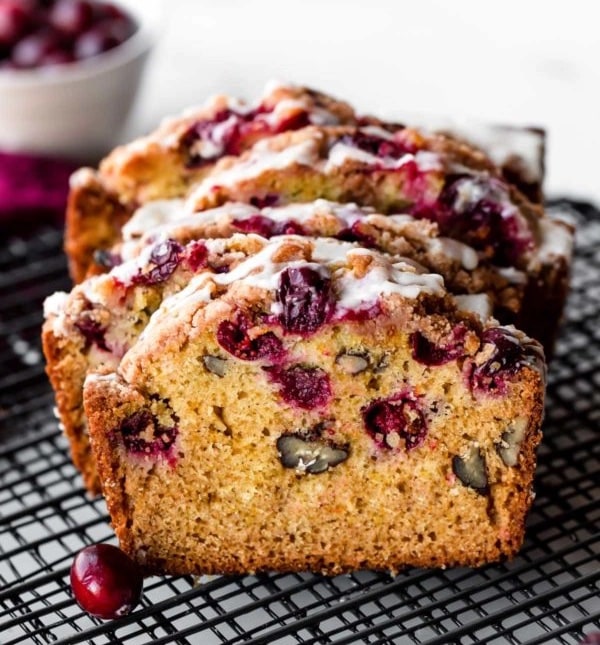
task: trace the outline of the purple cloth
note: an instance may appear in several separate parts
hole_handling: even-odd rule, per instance
[[[63,222],[67,198],[70,174],[80,165],[70,161],[34,156],[29,154],[0,152],[0,227],[42,224],[52,223],[57,225]]]

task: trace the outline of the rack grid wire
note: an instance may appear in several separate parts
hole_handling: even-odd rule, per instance
[[[43,298],[54,291],[69,288],[60,229],[44,228],[27,237],[11,235],[0,241],[0,641],[3,645],[59,643],[120,643],[237,644],[241,643],[316,644],[332,643],[523,644],[553,643],[576,644],[600,628],[600,212],[588,204],[562,202],[561,207],[569,209],[578,227],[576,258],[567,316],[550,371],[543,444],[540,448],[535,503],[529,517],[525,546],[513,562],[475,569],[407,570],[396,576],[364,571],[332,578],[309,574],[276,574],[236,577],[153,577],[146,581],[142,602],[130,616],[108,623],[90,617],[75,604],[69,585],[69,568],[73,555],[87,544],[114,540],[103,500],[89,498],[69,458],[67,445],[53,414],[53,396],[44,372],[39,340]]]

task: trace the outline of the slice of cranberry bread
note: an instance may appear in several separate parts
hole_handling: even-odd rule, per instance
[[[118,239],[121,226],[136,206],[151,200],[183,196],[191,185],[205,177],[217,160],[228,155],[237,156],[261,139],[289,130],[299,129],[310,124],[331,125],[355,122],[354,112],[347,104],[311,89],[287,85],[270,85],[258,103],[252,105],[231,97],[221,95],[211,98],[203,107],[188,111],[184,116],[168,120],[152,134],[115,149],[101,164],[98,172],[85,168],[73,177],[67,213],[65,244],[71,275],[77,283],[84,278],[96,250],[107,250]]]
[[[164,301],[114,373],[88,375],[84,392],[92,442],[112,522],[123,549],[149,571],[177,574],[307,570],[335,573],[362,568],[397,570],[401,566],[478,565],[514,555],[522,543],[525,518],[532,499],[531,487],[543,405],[544,375],[542,347],[513,328],[500,327],[457,310],[439,275],[423,273],[410,264],[349,243],[293,237],[275,238],[228,274],[206,273],[193,277],[185,289]]]
[[[114,263],[114,257],[131,258],[148,244],[160,239],[174,239],[181,242],[208,237],[227,237],[240,232],[255,233],[267,238],[283,234],[332,237],[341,240],[358,242],[363,246],[410,258],[431,271],[443,275],[446,286],[453,294],[472,294],[472,301],[479,300],[488,304],[493,314],[503,322],[513,322],[520,312],[526,284],[526,274],[516,270],[509,271],[495,266],[466,244],[440,235],[438,223],[404,214],[381,215],[370,208],[350,203],[344,204],[319,199],[314,202],[296,203],[285,206],[260,208],[240,203],[230,202],[221,207],[199,212],[193,212],[193,203],[180,200],[159,200],[140,207],[122,229],[123,244],[115,247],[112,254],[105,259]]]
[[[495,306],[508,306],[519,299],[519,290],[488,266],[480,266],[474,250],[456,241],[440,237],[435,224],[403,215],[383,216],[351,204],[337,204],[319,200],[315,203],[260,209],[244,204],[228,204],[220,208],[190,215],[184,202],[171,200],[150,203],[140,208],[123,228],[124,243],[103,256],[104,263],[113,269],[108,273],[88,278],[69,294],[58,294],[47,301],[43,338],[48,374],[57,393],[57,405],[62,424],[70,441],[74,462],[83,474],[85,484],[91,492],[100,492],[93,457],[90,452],[81,395],[86,373],[116,368],[123,354],[132,346],[163,298],[180,290],[194,274],[200,271],[228,272],[240,259],[259,250],[266,241],[262,236],[240,234],[255,231],[266,237],[279,233],[295,233],[307,236],[326,236],[355,241],[419,263],[428,270],[445,275],[450,291],[459,295],[460,306],[487,318]]]
[[[484,156],[465,145],[442,136],[426,136],[407,128],[392,133],[375,126],[362,128],[342,127],[309,127],[260,142],[238,159],[222,159],[210,175],[195,188],[189,198],[196,209],[212,208],[233,199],[258,204],[282,204],[311,201],[318,197],[341,202],[353,201],[373,207],[382,213],[403,212],[435,222],[441,234],[474,247],[481,259],[500,268],[507,279],[517,281],[529,296],[519,301],[516,316],[506,311],[506,319],[537,339],[551,352],[566,297],[573,236],[569,225],[546,218],[541,207],[534,205],[504,180]],[[545,309],[545,316],[539,317],[540,305]]]
[[[73,178],[68,209],[65,246],[73,279],[78,283],[85,276],[96,250],[107,250],[119,237],[120,228],[135,207],[152,200],[183,196],[191,185],[206,176],[217,160],[224,156],[237,156],[261,139],[309,125],[373,125],[392,132],[402,129],[402,125],[381,121],[373,117],[359,117],[349,105],[317,91],[302,87],[270,84],[261,100],[251,105],[228,96],[218,96],[211,99],[202,107],[167,121],[150,135],[118,148],[103,161],[98,172],[87,169]],[[480,145],[493,158],[512,183],[519,187],[541,186],[542,174],[532,179],[530,159],[524,155],[521,130],[511,137],[481,137],[480,128],[474,128],[473,135],[475,144]],[[469,138],[469,130],[457,129],[458,136]],[[543,146],[539,151],[539,165],[543,165]]]
[[[46,370],[56,395],[58,414],[69,442],[74,464],[82,473],[85,486],[93,493],[101,492],[94,460],[90,450],[86,420],[84,415],[82,394],[85,377],[89,372],[114,370],[122,357],[135,342],[164,297],[178,292],[186,285],[191,276],[204,271],[227,272],[244,259],[263,248],[264,240],[256,236],[236,235],[227,240],[192,241],[184,245],[173,239],[164,238],[148,244],[127,262],[120,262],[110,273],[90,278],[74,288],[70,294],[58,292],[46,300],[42,341],[46,362]]]

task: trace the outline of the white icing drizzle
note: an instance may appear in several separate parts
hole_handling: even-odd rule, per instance
[[[487,294],[480,293],[476,294],[455,295],[454,299],[459,310],[469,312],[475,314],[483,321],[485,321],[492,316],[492,312],[493,310],[491,300]]]
[[[410,153],[406,153],[397,159],[390,157],[380,157],[367,152],[355,146],[341,142],[337,142],[331,148],[328,159],[324,167],[324,172],[329,173],[334,169],[343,165],[349,160],[356,161],[371,166],[375,166],[389,170],[397,170],[410,161],[415,161],[421,171],[427,171],[440,169],[441,167],[439,158],[437,154],[427,151],[419,151],[415,154]]]
[[[445,292],[443,278],[437,274],[421,274],[403,270],[404,264],[380,265],[371,268],[363,278],[357,278],[347,271],[341,278],[338,283],[339,290],[338,307],[352,310],[357,309],[364,305],[376,302],[380,296],[394,294],[413,299],[419,296],[422,292],[440,295]]]
[[[167,223],[181,217],[187,213],[185,208],[186,202],[181,199],[171,199],[169,200],[157,200],[148,202],[136,210],[132,216],[122,229],[122,235],[124,242],[139,237],[151,229],[162,226]]]
[[[479,260],[477,252],[472,248],[454,239],[443,237],[435,238],[428,241],[428,250],[434,254],[438,253],[458,261],[466,269],[470,271],[475,269],[478,266]]]
[[[190,196],[192,203],[210,193],[215,186],[230,186],[238,182],[254,178],[267,171],[287,168],[295,164],[314,166],[318,160],[317,140],[309,139],[279,151],[273,151],[268,148],[269,140],[259,141],[254,147],[248,159],[212,177],[206,178]]]

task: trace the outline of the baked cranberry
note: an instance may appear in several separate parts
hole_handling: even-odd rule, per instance
[[[209,252],[205,244],[200,241],[194,241],[186,246],[185,251],[185,257],[188,265],[191,271],[195,272],[199,269],[207,266]]]
[[[332,395],[330,379],[326,372],[317,367],[308,367],[300,365],[295,365],[287,368],[273,367],[262,368],[267,372],[269,380],[280,386],[279,394],[286,403],[304,409],[322,408],[328,404]]]
[[[277,222],[261,215],[254,215],[250,217],[242,220],[234,220],[232,223],[237,229],[245,233],[254,233],[262,236],[268,238],[278,235],[305,235],[305,232],[301,225],[292,220],[280,222]]]
[[[254,196],[250,198],[249,203],[253,206],[260,209],[268,207],[276,206],[279,201],[279,195],[275,194],[267,194],[262,197]]]
[[[241,313],[232,321],[222,321],[217,330],[217,340],[224,349],[237,358],[247,361],[264,360],[276,360],[283,355],[284,349],[281,340],[272,332],[268,332],[252,337],[248,333],[251,326],[251,320]]]
[[[288,267],[281,273],[277,295],[277,301],[282,305],[278,320],[287,332],[302,334],[311,334],[315,332],[332,317],[334,309],[334,296],[331,285],[331,280],[310,267]]]
[[[511,210],[508,189],[500,180],[484,177],[474,177],[462,175],[454,175],[447,178],[445,186],[440,196],[437,210],[432,211],[430,219],[437,221],[443,235],[455,238],[471,246],[499,265],[504,266],[519,264],[519,257],[533,244],[529,233],[521,230],[515,212],[506,212],[507,207]]]
[[[82,335],[85,338],[87,346],[95,345],[100,349],[106,351],[110,351],[106,343],[105,335],[106,333],[106,327],[102,326],[99,322],[88,317],[84,317],[74,322],[74,325]]]
[[[377,245],[374,237],[363,232],[361,222],[355,222],[349,227],[343,229],[335,236],[338,240],[350,242],[358,242],[363,246],[369,248],[375,248]]]
[[[51,8],[48,19],[50,24],[60,32],[68,36],[76,36],[88,29],[93,22],[94,12],[91,3],[84,0],[57,0],[53,7]]]
[[[478,364],[470,360],[465,367],[471,388],[475,391],[481,391],[488,394],[504,394],[506,390],[506,381],[524,365],[536,358],[530,355],[529,351],[509,330],[501,328],[494,328],[484,331],[481,337],[481,344],[485,351],[488,345],[490,353],[484,363]]]
[[[150,263],[154,265],[150,270],[144,273],[140,272],[132,278],[132,284],[147,285],[154,285],[165,281],[173,274],[180,262],[183,251],[183,247],[176,241],[169,239],[157,244],[152,250],[150,254]]]
[[[175,426],[164,426],[147,410],[141,410],[126,418],[120,425],[116,431],[120,436],[127,451],[136,455],[153,457],[162,456],[170,463],[174,463],[173,449],[179,429]]]
[[[415,151],[414,146],[408,144],[395,139],[389,139],[375,135],[366,133],[361,130],[351,134],[342,136],[339,140],[339,142],[359,149],[372,155],[382,158],[389,158],[398,159],[407,154]]]
[[[464,339],[467,330],[464,326],[460,325],[453,330],[452,337],[449,342],[442,346],[438,346],[431,342],[420,332],[416,332],[411,335],[412,356],[416,361],[429,366],[434,366],[441,365],[461,357],[464,353]]]
[[[427,431],[426,422],[415,395],[404,392],[387,399],[380,399],[362,409],[363,422],[368,433],[379,447],[386,449],[393,449],[398,448],[402,439],[407,452],[423,444]]]
[[[115,619],[129,614],[140,601],[143,583],[143,577],[140,569],[136,563],[117,547],[107,544],[97,544],[86,547],[76,554],[70,570],[70,581],[75,599],[81,608],[93,616],[103,619]]]

